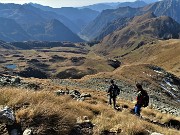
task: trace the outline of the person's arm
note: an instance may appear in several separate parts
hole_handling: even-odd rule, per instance
[[[108,94],[110,91],[110,86],[107,91]]]

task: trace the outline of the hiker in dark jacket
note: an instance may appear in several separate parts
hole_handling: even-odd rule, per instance
[[[107,93],[108,91],[109,99],[109,104],[112,105],[112,101],[110,100],[113,100],[113,106],[115,110],[116,108],[116,99],[117,95],[119,95],[120,90],[116,84],[115,85],[113,80],[112,80],[110,81],[111,85],[108,90]]]
[[[149,101],[149,97],[146,91],[143,89],[141,84],[137,83],[136,85],[138,94],[137,97],[137,101],[134,108],[134,113],[138,116],[140,116],[141,107],[145,107],[148,106]]]

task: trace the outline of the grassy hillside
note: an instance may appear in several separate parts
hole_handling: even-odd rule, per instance
[[[180,48],[180,40],[176,39],[172,39],[170,40],[160,41],[155,44],[143,46],[136,50],[132,52],[128,55],[122,58],[125,65],[126,64],[133,64],[144,63],[148,63],[152,64],[157,65],[178,76],[180,76],[180,55],[179,56]]]
[[[116,131],[122,132],[120,134],[134,135],[141,134],[146,134],[149,132],[158,132],[162,133],[166,135],[179,134],[180,132],[176,129],[165,127],[155,124],[149,122],[143,119],[138,118],[130,113],[134,103],[120,99],[117,100],[118,104],[122,109],[122,111],[118,111],[107,105],[107,100],[106,93],[101,91],[97,91],[90,89],[81,89],[77,87],[76,88],[59,86],[51,83],[51,81],[47,80],[31,79],[31,82],[37,82],[41,87],[40,91],[32,91],[27,89],[23,89],[10,87],[5,87],[1,88],[0,95],[0,102],[3,106],[7,105],[11,107],[15,110],[17,121],[21,123],[23,130],[27,127],[32,128],[34,135],[42,135],[47,134],[56,135],[60,134],[62,135],[66,135],[71,133],[73,128],[76,124],[77,119],[84,116],[88,116],[90,120],[95,126],[93,130],[94,134],[98,135],[99,134],[106,130],[115,132]],[[142,111],[143,116],[158,123],[164,123],[168,122],[172,120],[180,121],[180,118],[158,112],[150,108],[147,108]],[[62,96],[55,96],[54,91],[59,89],[65,90],[70,89],[76,89],[82,92],[90,93],[93,97],[88,98],[84,101],[79,101],[73,100],[70,96],[66,95]],[[5,135],[5,131],[3,129],[3,125],[0,125],[0,133]],[[26,81],[30,81],[27,78]]]

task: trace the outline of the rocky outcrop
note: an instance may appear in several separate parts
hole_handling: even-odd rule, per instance
[[[23,82],[23,80],[19,77],[14,77],[10,76],[0,75],[0,85],[1,87],[8,86],[19,87],[29,89],[37,90],[41,87],[40,86],[34,83]]]
[[[167,93],[165,94],[178,102],[180,102],[180,78],[179,78],[176,76],[172,74],[167,72],[163,69],[157,66],[149,66],[149,68],[151,68],[154,72],[158,73],[159,77],[160,79],[161,77],[161,82],[160,80],[159,84],[162,89],[164,93]]]
[[[109,65],[116,69],[116,68],[120,67],[121,63],[120,61],[114,59],[110,59],[109,61],[108,59],[108,65]]]

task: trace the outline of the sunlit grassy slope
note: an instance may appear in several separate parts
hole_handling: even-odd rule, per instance
[[[178,39],[170,40],[160,41],[155,44],[147,45],[141,47],[130,53],[123,58],[124,65],[125,64],[131,64],[146,63],[155,65],[159,66],[172,73],[178,76],[180,76],[180,40]]]
[[[130,112],[134,105],[133,103],[124,100],[118,99],[117,103],[119,107],[128,106],[121,111],[123,112],[114,110],[112,107],[107,105],[107,100],[106,93],[101,91],[97,91],[88,89],[84,89],[68,87],[68,89],[76,89],[81,92],[90,93],[93,97],[88,98],[84,101],[78,101],[71,99],[71,97],[67,95],[63,96],[56,96],[54,92],[56,90],[62,89],[63,90],[67,90],[67,88],[53,84],[52,84],[50,80],[35,80],[31,79],[32,83],[34,81],[40,85],[41,87],[40,91],[34,91],[26,89],[7,87],[1,88],[0,95],[0,104],[4,106],[7,105],[11,107],[15,110],[16,117],[18,122],[21,122],[23,129],[26,127],[31,127],[35,130],[38,135],[48,134],[55,135],[66,135],[70,133],[72,129],[75,124],[78,117],[88,116],[95,125],[94,130],[94,134],[98,135],[105,130],[115,131],[120,130],[122,135],[134,135],[142,133],[147,133],[147,131],[154,132],[158,132],[162,133],[166,135],[176,135],[180,134],[178,130],[170,128],[163,127],[150,123],[131,114]],[[173,119],[180,120],[180,118],[166,114],[162,114],[150,108],[147,108],[142,111],[143,116],[149,119],[154,120],[160,123],[164,123],[169,121]]]

